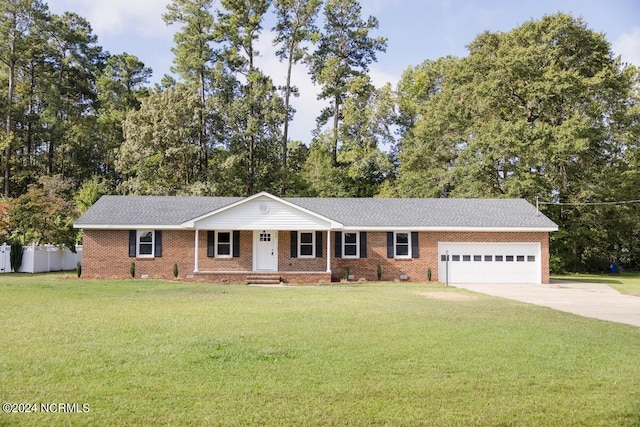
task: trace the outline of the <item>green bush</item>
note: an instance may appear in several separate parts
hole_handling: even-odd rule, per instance
[[[76,268],[77,273],[77,277],[80,278],[82,273],[82,267],[81,262],[77,262],[77,270]]]
[[[135,278],[136,270],[135,262],[131,262],[130,267],[130,274],[132,278]]]

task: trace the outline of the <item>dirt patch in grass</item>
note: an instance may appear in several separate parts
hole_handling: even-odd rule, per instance
[[[478,296],[455,292],[418,292],[418,295],[434,299],[454,301],[474,301],[480,299]]]

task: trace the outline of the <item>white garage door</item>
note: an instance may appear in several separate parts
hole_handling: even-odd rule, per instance
[[[539,243],[440,243],[439,245],[439,263],[438,270],[440,283],[445,283],[448,275],[448,282],[452,284],[459,283],[528,283],[541,284],[541,252]],[[447,253],[449,258],[447,264]]]

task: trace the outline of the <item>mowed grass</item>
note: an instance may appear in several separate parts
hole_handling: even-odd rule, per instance
[[[569,426],[573,425],[630,426],[640,424],[640,328],[580,317],[544,308],[476,294],[441,285],[393,283],[272,288],[144,280],[114,281],[89,281],[55,275],[1,275],[0,280],[0,400],[4,403],[88,403],[89,413],[0,413],[0,425],[223,425],[480,426]]]
[[[618,274],[603,274],[599,275],[589,274],[577,274],[555,275],[551,279],[556,279],[582,282],[601,283],[606,284],[617,290],[621,293],[636,296],[640,296],[640,274],[633,272],[622,272]]]

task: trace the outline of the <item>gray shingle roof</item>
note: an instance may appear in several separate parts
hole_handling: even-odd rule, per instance
[[[285,198],[288,202],[340,223],[347,227],[421,227],[472,228],[480,227],[497,228],[530,228],[553,229],[557,228],[556,224],[536,210],[534,206],[522,199],[410,199],[354,198]],[[154,226],[179,227],[184,223],[244,199],[239,197],[188,197],[166,196],[104,196],[76,221],[76,227],[125,227]]]
[[[241,200],[239,197],[207,197],[175,196],[103,196],[86,212],[74,224],[80,228],[84,225],[125,226],[136,226],[147,225],[175,227],[189,220],[206,214]]]
[[[386,226],[409,227],[413,226],[428,227],[492,227],[501,228],[522,227],[547,228],[556,226],[553,222],[539,212],[524,199],[421,199],[341,198],[295,198],[288,201],[332,219],[347,226],[360,226],[367,227]]]

